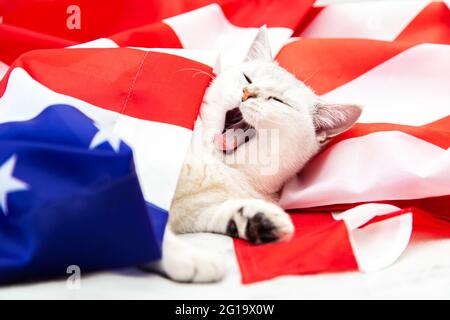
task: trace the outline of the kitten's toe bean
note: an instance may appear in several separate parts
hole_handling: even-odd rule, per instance
[[[281,214],[274,214],[270,211],[262,211],[257,213],[248,220],[245,231],[246,238],[253,243],[265,243],[283,240],[289,240],[294,232],[294,227],[288,215],[284,212]]]
[[[265,243],[283,240],[289,240],[294,231],[294,227],[288,214],[283,209],[272,203],[262,200],[250,200],[243,204],[243,205],[238,211],[237,215],[234,220],[231,220],[228,227],[228,234],[233,236],[232,231],[237,234],[253,243]],[[241,228],[240,232],[235,231],[238,227],[239,225]],[[239,222],[236,225],[235,221]]]
[[[256,243],[264,243],[276,241],[279,239],[277,229],[274,223],[269,219],[262,212],[258,212],[253,217],[248,219],[245,231],[246,238],[251,242]]]

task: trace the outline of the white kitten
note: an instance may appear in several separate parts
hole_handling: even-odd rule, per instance
[[[244,63],[220,72],[207,90],[195,128],[191,147],[183,166],[170,212],[169,223],[163,246],[163,258],[159,265],[172,279],[183,281],[208,282],[219,280],[224,274],[223,266],[217,257],[208,255],[184,244],[173,233],[210,232],[230,235],[256,243],[263,243],[287,239],[292,235],[294,228],[287,213],[275,204],[280,190],[285,182],[303,168],[307,161],[313,157],[328,139],[350,128],[361,114],[361,108],[354,105],[332,105],[324,103],[317,95],[294,76],[281,67],[272,59],[265,27],[259,31]]]

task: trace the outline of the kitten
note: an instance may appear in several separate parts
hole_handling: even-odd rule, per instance
[[[191,147],[183,166],[170,212],[169,222],[163,246],[163,258],[159,265],[170,278],[180,281],[207,282],[219,280],[224,275],[224,267],[219,258],[204,253],[181,242],[173,233],[213,232],[247,240],[254,243],[263,243],[288,239],[294,233],[294,227],[287,213],[276,204],[278,194],[286,181],[302,169],[309,159],[313,157],[328,139],[350,128],[361,114],[361,107],[354,105],[334,105],[325,103],[309,88],[273,60],[265,27],[259,31],[243,64],[220,71],[206,92],[198,119],[196,123]],[[262,157],[269,161],[262,163]]]

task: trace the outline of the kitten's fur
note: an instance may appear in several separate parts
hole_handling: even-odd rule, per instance
[[[350,128],[360,115],[361,108],[354,105],[334,105],[326,104],[306,86],[272,59],[265,27],[259,31],[244,63],[219,72],[206,92],[194,133],[191,148],[183,166],[170,212],[169,225],[167,229],[163,246],[163,258],[159,265],[170,278],[180,281],[207,282],[219,280],[224,275],[224,267],[219,258],[204,253],[181,242],[173,233],[211,232],[230,235],[258,243],[287,239],[292,235],[294,228],[287,213],[273,202],[278,199],[278,194],[284,183],[304,167],[307,161],[317,153],[326,140]],[[255,129],[256,135],[235,149],[220,138],[224,129],[227,111],[237,108],[241,111],[244,120]],[[277,172],[270,174],[262,174],[263,168],[259,163],[234,163],[233,158],[252,149],[263,148],[262,152],[270,154],[273,163],[278,162]],[[257,145],[262,132],[273,129],[279,134],[270,145]],[[277,149],[273,150],[273,142],[277,143]]]

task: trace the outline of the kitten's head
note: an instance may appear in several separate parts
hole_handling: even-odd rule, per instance
[[[207,127],[215,133],[213,140],[216,148],[223,152],[226,158],[243,152],[252,144],[257,145],[256,141],[261,132],[277,131],[276,138],[280,141],[270,141],[278,144],[277,150],[272,149],[268,152],[277,152],[276,158],[280,161],[279,172],[274,172],[284,180],[302,168],[307,161],[313,156],[328,139],[350,128],[361,114],[361,107],[354,105],[330,104],[324,102],[307,86],[286,70],[281,67],[273,60],[268,40],[266,28],[262,27],[259,31],[243,63],[220,71],[208,89],[204,99],[201,116]],[[256,174],[255,164],[242,167],[251,174]]]

